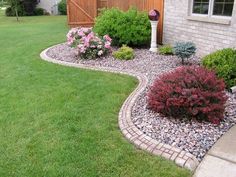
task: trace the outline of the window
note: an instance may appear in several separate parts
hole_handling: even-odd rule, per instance
[[[192,13],[195,14],[205,15],[212,16],[212,15],[217,16],[232,16],[233,7],[234,3],[234,0],[193,0]]]
[[[209,8],[209,0],[194,0],[193,5],[193,13],[200,14],[208,14]]]
[[[214,3],[213,11],[213,15],[228,16],[232,16],[232,15],[234,0],[215,0]]]

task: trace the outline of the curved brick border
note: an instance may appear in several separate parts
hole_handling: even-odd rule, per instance
[[[72,63],[58,60],[54,59],[50,57],[46,54],[49,49],[56,46],[53,46],[41,52],[40,57],[44,60],[54,63],[66,66],[79,68],[92,70],[109,72],[129,75],[135,77],[139,80],[139,84],[136,89],[132,92],[123,104],[120,110],[119,115],[119,126],[124,136],[132,143],[137,147],[141,149],[149,152],[155,155],[158,155],[170,160],[174,161],[178,166],[184,167],[192,171],[195,170],[199,163],[197,159],[191,154],[187,152],[183,151],[178,148],[165,144],[150,137],[146,135],[136,127],[133,123],[131,119],[131,111],[134,104],[140,93],[141,94],[147,85],[148,81],[144,75],[135,72],[129,71],[121,71],[117,69],[113,68],[105,67],[96,67],[88,65]]]

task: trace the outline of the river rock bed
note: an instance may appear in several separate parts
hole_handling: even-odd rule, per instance
[[[206,153],[223,134],[229,130],[232,126],[236,124],[236,95],[227,92],[228,98],[226,105],[225,118],[218,126],[207,122],[198,122],[193,120],[169,118],[160,115],[148,109],[147,108],[147,100],[146,93],[149,87],[153,82],[155,78],[164,73],[170,71],[179,66],[181,66],[181,60],[174,56],[163,56],[148,51],[148,49],[135,49],[135,59],[127,61],[116,60],[111,55],[109,56],[93,60],[84,60],[78,59],[76,49],[71,48],[65,44],[60,44],[48,50],[47,55],[55,59],[70,62],[95,66],[114,68],[122,71],[131,72],[129,71],[140,73],[144,75],[148,78],[148,84],[145,90],[138,98],[132,109],[132,118],[134,125],[145,134],[164,143],[174,146],[191,153],[199,160],[201,161]],[[199,64],[200,60],[198,57],[189,58],[188,64]]]

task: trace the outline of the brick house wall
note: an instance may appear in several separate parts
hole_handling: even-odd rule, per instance
[[[229,47],[236,47],[236,2],[234,2],[234,7],[232,17],[230,20],[210,18],[206,19],[207,18],[192,16],[190,12],[191,4],[191,0],[165,0],[164,9],[165,7],[164,14],[164,25],[163,44],[173,44],[178,41],[191,41],[195,43],[197,47],[197,55],[202,56],[210,53],[216,50]]]

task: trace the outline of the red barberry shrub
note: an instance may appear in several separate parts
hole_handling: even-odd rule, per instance
[[[214,72],[199,66],[184,66],[178,68],[171,72],[167,73],[156,79],[154,83],[151,87],[148,93],[148,107],[152,110],[160,113],[166,116],[179,117],[188,117],[189,119],[194,118],[201,121],[204,120],[209,121],[215,124],[219,124],[224,117],[225,104],[227,97],[224,91],[225,87],[224,81],[217,78]]]

